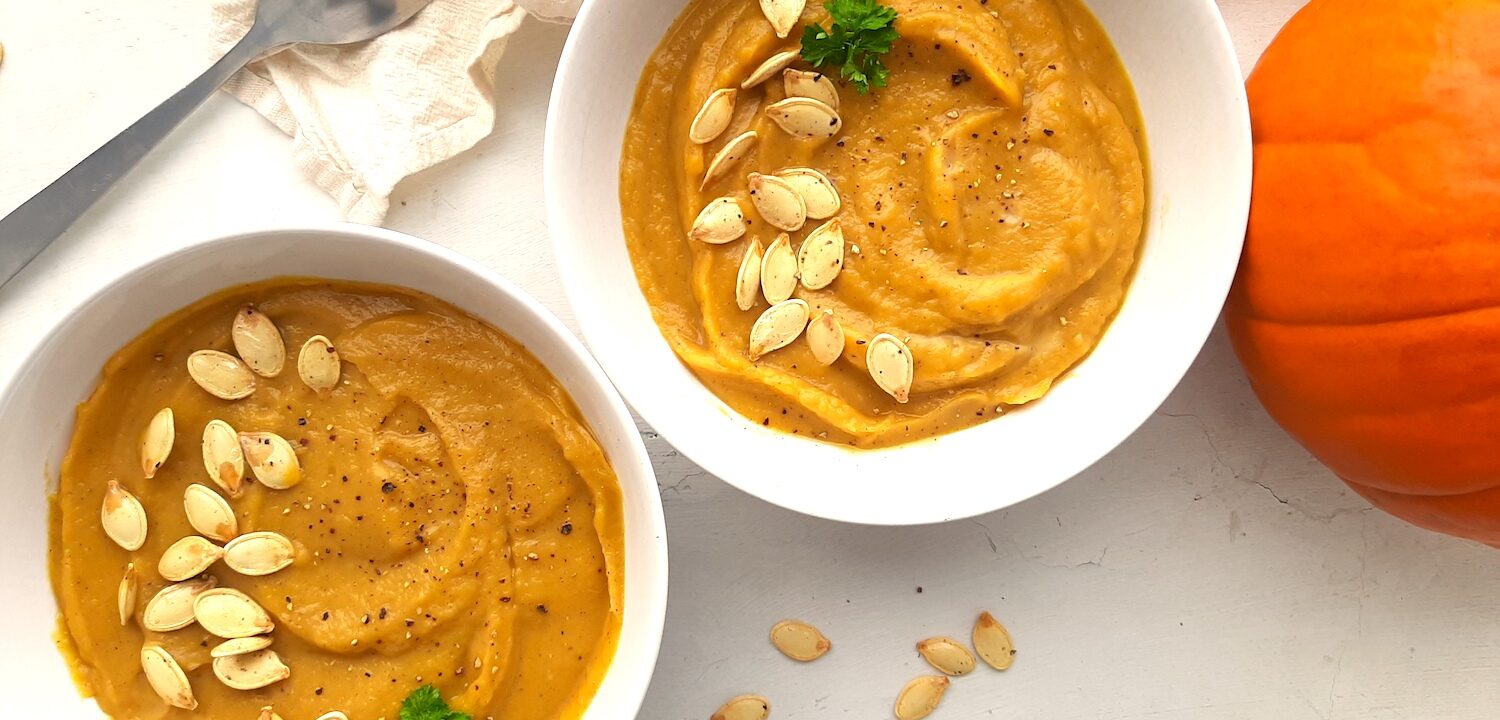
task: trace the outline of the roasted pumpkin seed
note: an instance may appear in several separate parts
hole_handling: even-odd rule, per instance
[[[283,720],[279,714],[277,714],[271,706],[263,706],[257,719],[258,720]]]
[[[140,446],[141,466],[146,479],[153,478],[169,456],[175,440],[175,427],[173,411],[169,406],[158,411],[149,422],[141,437]]]
[[[815,169],[802,167],[793,167],[778,171],[775,175],[788,182],[804,200],[808,219],[826,219],[836,214],[841,207],[841,199],[837,190],[832,181],[823,173]]]
[[[136,608],[139,588],[139,580],[135,565],[132,561],[127,565],[117,590],[117,607],[121,626],[127,625]]]
[[[781,233],[766,251],[762,261],[760,280],[763,293],[767,301],[773,305],[788,300],[795,290],[798,282],[797,257],[790,244],[790,239],[787,233]]]
[[[154,632],[169,632],[189,626],[195,622],[193,607],[194,602],[199,595],[216,586],[216,581],[211,575],[200,579],[166,586],[156,593],[147,603],[142,612],[141,624],[144,629]]]
[[[882,333],[869,340],[866,352],[866,362],[868,371],[877,385],[901,404],[908,401],[914,373],[914,363],[910,351],[904,342],[889,334]]]
[[[270,635],[260,635],[249,637],[229,639],[215,646],[210,652],[211,658],[229,657],[258,651],[269,647],[273,641]]]
[[[800,49],[791,49],[774,54],[758,66],[741,84],[741,89],[748,89],[764,82],[782,72],[798,59],[800,55]]]
[[[255,636],[271,632],[275,626],[270,614],[258,603],[243,592],[230,588],[215,588],[199,593],[193,603],[193,614],[197,621],[205,630],[219,637],[229,639]]]
[[[226,542],[234,538],[238,533],[237,519],[228,501],[208,487],[200,484],[191,484],[184,492],[183,506],[189,524],[199,533],[211,539]]]
[[[182,538],[169,546],[158,561],[158,571],[163,578],[175,582],[184,581],[204,572],[224,555],[224,549],[202,537],[194,535]]]
[[[755,304],[760,291],[760,280],[764,251],[759,238],[752,238],[744,254],[737,274],[735,291],[737,307],[743,311],[750,310]]]
[[[918,642],[916,648],[920,655],[933,667],[946,675],[955,676],[965,675],[973,670],[976,664],[974,655],[957,640],[947,637],[933,637]]]
[[[730,169],[747,155],[758,140],[758,133],[752,130],[744,133],[728,141],[715,155],[707,166],[700,190],[705,189],[711,184],[725,175]]]
[[[820,72],[789,68],[783,71],[783,84],[786,97],[806,97],[819,100],[837,111],[840,106],[840,100],[836,87],[830,78]]]
[[[749,347],[750,358],[754,360],[768,353],[787,346],[799,336],[807,325],[809,310],[807,303],[800,299],[790,299],[776,304],[764,311],[754,324],[750,332]]]
[[[1013,642],[1006,628],[987,611],[980,614],[974,626],[971,639],[975,650],[981,659],[996,670],[1006,670],[1012,665],[1015,652]]]
[[[689,130],[689,140],[695,144],[704,144],[717,138],[726,130],[733,116],[738,91],[732,88],[723,88],[715,91],[708,96],[691,123]]]
[[[732,197],[720,197],[708,203],[696,217],[689,232],[689,238],[711,244],[725,244],[745,235],[748,225],[743,210],[738,200]]]
[[[318,717],[317,720],[349,720],[346,714],[341,711],[330,711]]]
[[[246,462],[256,479],[270,489],[286,489],[296,485],[301,481],[300,465],[293,446],[286,440],[277,434],[268,432],[241,433],[237,436]]]
[[[297,365],[300,379],[309,387],[320,394],[326,393],[337,386],[341,372],[341,361],[336,349],[327,337],[320,335],[314,335],[305,342],[299,353]]]
[[[785,620],[775,624],[770,633],[771,642],[780,652],[791,659],[803,662],[809,662],[819,658],[831,649],[831,643],[817,628],[798,620]]]
[[[937,675],[918,677],[907,683],[898,695],[895,705],[895,715],[898,720],[919,720],[928,716],[935,710],[950,684],[950,680],[946,676]]]
[[[734,697],[727,701],[711,716],[710,720],[766,720],[770,713],[770,701],[761,695],[747,694]]]
[[[829,138],[837,134],[842,127],[842,122],[839,113],[827,104],[819,100],[805,97],[789,97],[768,106],[765,111],[767,116],[786,132],[791,135],[803,138]]]
[[[210,478],[232,497],[237,497],[241,489],[245,473],[245,462],[238,435],[234,428],[222,420],[214,419],[205,425],[202,441],[202,451],[204,466]]]
[[[115,480],[108,481],[101,508],[101,526],[108,537],[121,547],[128,551],[138,550],[145,542],[148,529],[146,512],[141,502]]]
[[[164,648],[157,644],[148,644],[142,647],[140,655],[141,663],[145,677],[152,688],[160,698],[171,706],[187,710],[192,710],[198,707],[191,686],[184,672],[174,657]]]
[[[845,252],[845,244],[840,220],[836,218],[828,221],[808,234],[801,246],[798,256],[799,274],[802,286],[814,290],[825,288],[835,280],[841,271]]]
[[[823,313],[811,320],[806,330],[807,340],[810,350],[816,361],[823,365],[831,365],[841,357],[845,347],[845,333],[832,312],[825,310]]]
[[[253,393],[256,386],[255,375],[243,361],[229,354],[214,350],[201,350],[191,354],[186,362],[189,375],[199,387],[216,397],[227,400],[235,400],[247,397]]]
[[[802,227],[807,218],[806,205],[800,194],[784,179],[771,175],[764,175],[752,172],[748,177],[750,197],[758,212],[769,224],[781,230],[796,231]]]
[[[231,339],[240,358],[254,373],[263,377],[275,377],[283,370],[286,355],[284,341],[275,323],[252,305],[244,305],[236,315],[231,330]]]
[[[274,650],[264,649],[254,652],[212,659],[213,673],[224,685],[237,690],[252,690],[262,688],[288,678],[291,672]]]
[[[279,533],[268,531],[258,531],[239,536],[228,543],[224,549],[224,560],[229,567],[240,574],[251,576],[260,576],[272,574],[292,564],[296,553],[295,547],[289,539]]]
[[[805,0],[759,0],[760,8],[772,27],[778,38],[786,38],[800,18],[805,6]]]

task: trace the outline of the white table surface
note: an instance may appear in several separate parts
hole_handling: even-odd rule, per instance
[[[1275,718],[1279,720],[1492,717],[1500,680],[1500,557],[1495,551],[1417,530],[1369,508],[1272,424],[1256,403],[1221,331],[1171,398],[1147,424],[1116,451],[1074,480],[1024,504],[974,520],[923,528],[883,529],[830,524],[772,507],[710,477],[648,432],[662,488],[671,545],[671,604],[661,657],[642,719],[703,718],[731,694],[756,691],[772,697],[775,718],[883,718],[903,681],[925,670],[911,644],[929,634],[965,635],[977,610],[989,608],[1013,630],[1019,650],[1016,666],[1002,676],[983,669],[955,683],[936,718]],[[0,378],[8,377],[42,331],[115,270],[205,236],[251,227],[335,220],[334,205],[289,165],[287,138],[246,108],[221,95],[210,102],[18,280],[0,290]],[[0,1],[0,212],[8,211],[179,86],[206,64],[208,18],[202,0],[126,3],[95,0]],[[470,254],[518,283],[566,320],[572,321],[552,264],[541,198],[540,147],[551,72],[566,29],[530,23],[512,42],[499,81],[506,104],[494,135],[466,156],[405,183],[386,225]],[[1246,69],[1302,0],[1220,0]],[[813,621],[835,641],[835,651],[814,665],[797,665],[778,656],[764,639],[770,624],[790,615]]]

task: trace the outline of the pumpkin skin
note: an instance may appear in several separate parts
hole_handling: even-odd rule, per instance
[[[1500,2],[1489,0],[1315,0],[1290,21],[1264,55],[1247,84],[1256,146],[1254,188],[1245,254],[1225,312],[1231,339],[1258,396],[1273,418],[1372,504],[1422,527],[1500,546]]]

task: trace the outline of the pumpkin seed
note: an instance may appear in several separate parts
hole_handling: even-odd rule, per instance
[[[141,649],[140,658],[144,674],[152,688],[162,700],[174,707],[189,710],[194,710],[197,706],[191,686],[184,672],[174,657],[162,646],[155,644],[147,644]]]
[[[776,304],[764,311],[754,324],[750,332],[749,353],[752,360],[786,346],[795,340],[807,325],[809,309],[807,303],[800,299],[790,299]]]
[[[199,624],[211,634],[228,639],[247,637],[268,633],[274,630],[275,625],[269,613],[258,603],[243,592],[230,588],[216,588],[200,593],[193,602],[193,614]]]
[[[768,302],[774,305],[789,299],[797,286],[798,278],[797,257],[790,244],[790,237],[785,233],[781,233],[766,251],[762,261],[760,280],[763,293]]]
[[[805,6],[805,0],[760,0],[759,4],[763,13],[772,26],[778,38],[786,38],[800,18]]]
[[[815,169],[802,167],[793,167],[778,171],[775,175],[788,182],[803,199],[807,210],[807,216],[812,219],[827,219],[836,214],[841,207],[841,198],[831,180],[823,173]]]
[[[341,371],[340,357],[329,339],[321,335],[315,335],[308,339],[300,350],[297,364],[299,376],[308,387],[322,395],[337,386]]]
[[[737,90],[730,88],[723,88],[715,91],[709,95],[692,121],[689,130],[689,140],[695,144],[704,144],[717,138],[726,130],[732,118],[737,98]]]
[[[300,465],[293,447],[289,442],[277,434],[268,432],[240,432],[238,436],[242,452],[251,471],[257,480],[267,487],[273,489],[287,489],[301,482]]]
[[[971,639],[975,650],[981,659],[996,670],[1006,670],[1012,665],[1015,652],[1011,637],[1006,629],[987,611],[981,613],[974,626]]]
[[[169,407],[158,411],[149,422],[141,437],[140,448],[141,466],[146,479],[153,478],[162,465],[167,459],[173,447],[175,436],[175,428],[173,410]]]
[[[928,716],[936,709],[951,682],[945,675],[918,677],[907,683],[898,696],[895,705],[895,715],[898,720],[919,720]]]
[[[736,304],[743,311],[749,310],[754,306],[760,289],[761,275],[761,267],[764,255],[764,251],[760,239],[756,238],[751,240],[741,261],[736,280]]]
[[[127,565],[117,590],[117,605],[120,622],[122,626],[127,625],[134,612],[137,602],[139,586],[139,580],[135,565],[132,561]]]
[[[732,197],[720,197],[708,203],[695,219],[689,233],[691,239],[711,244],[723,244],[733,241],[744,235],[748,227],[743,210],[738,201]]]
[[[349,720],[346,714],[340,711],[330,711],[318,717],[317,720]]]
[[[238,533],[237,519],[232,508],[225,499],[208,487],[200,484],[191,484],[184,492],[184,510],[190,526],[199,533],[211,539],[226,542],[233,539]]]
[[[245,473],[245,462],[238,435],[234,428],[222,420],[215,419],[210,421],[204,428],[202,443],[203,462],[208,475],[226,492],[232,497],[236,497],[240,492]]]
[[[795,231],[802,227],[807,217],[805,202],[791,184],[781,178],[752,172],[748,178],[751,199],[759,214],[772,226],[782,230]]]
[[[870,340],[866,353],[866,362],[868,371],[877,385],[900,403],[907,403],[914,373],[914,363],[909,349],[902,341],[891,335],[883,333]]]
[[[144,543],[148,531],[146,511],[138,499],[116,481],[110,480],[101,506],[101,525],[107,536],[121,547],[128,551],[138,550]]]
[[[783,71],[783,86],[787,97],[806,97],[821,101],[837,111],[841,105],[837,89],[832,80],[821,72],[800,70],[789,68]]]
[[[226,545],[224,558],[227,565],[240,574],[251,576],[260,576],[272,574],[292,564],[295,558],[295,547],[289,539],[278,533],[267,531],[258,531],[239,536]]]
[[[190,355],[187,361],[187,369],[190,376],[202,389],[216,397],[227,400],[241,399],[252,394],[256,386],[255,375],[242,360],[226,353],[213,350],[200,350]]]
[[[813,290],[824,288],[833,282],[841,271],[844,257],[845,245],[840,219],[835,218],[828,221],[810,233],[804,240],[799,251],[799,273],[802,285]]]
[[[178,582],[186,580],[204,572],[224,555],[224,549],[199,536],[194,535],[185,537],[175,542],[163,553],[158,563],[158,570],[162,577],[170,581]]]
[[[224,685],[237,690],[252,690],[262,688],[288,678],[291,672],[274,650],[264,649],[255,652],[212,659],[213,673]]]
[[[838,133],[842,126],[841,118],[838,112],[822,101],[805,97],[790,97],[769,105],[765,112],[776,124],[789,134],[804,138],[828,138]]]
[[[811,352],[816,361],[824,365],[831,365],[841,357],[845,347],[845,335],[842,327],[834,316],[832,311],[825,311],[810,322],[806,330],[807,341]]]
[[[734,165],[745,157],[758,139],[758,133],[752,130],[735,137],[726,143],[711,160],[706,170],[700,189],[704,189],[722,177]]]
[[[806,623],[796,620],[784,620],[773,627],[770,634],[771,643],[783,654],[792,659],[803,662],[809,662],[819,658],[831,649],[831,643],[818,629]]]
[[[257,719],[258,720],[284,720],[273,709],[271,706],[263,706]]]
[[[791,49],[774,54],[757,67],[741,84],[741,89],[747,89],[760,84],[770,79],[787,68],[800,57],[800,49]]]
[[[169,632],[189,626],[195,622],[193,608],[194,602],[198,596],[216,586],[216,579],[210,575],[200,579],[166,586],[156,593],[147,603],[142,612],[141,624],[144,629],[154,632]]]
[[[268,634],[250,637],[230,639],[223,642],[211,649],[210,656],[214,658],[227,657],[255,652],[269,647],[272,643],[272,638]]]
[[[275,323],[252,305],[244,305],[236,315],[231,330],[231,338],[236,351],[245,364],[255,373],[264,377],[275,377],[282,371],[286,356],[284,341]]]
[[[770,713],[770,701],[763,696],[751,694],[747,694],[732,698],[725,703],[711,716],[710,720],[766,720]]]
[[[950,676],[960,676],[971,672],[975,667],[976,663],[974,655],[958,641],[948,637],[933,637],[918,642],[916,648],[920,655],[936,669]]]

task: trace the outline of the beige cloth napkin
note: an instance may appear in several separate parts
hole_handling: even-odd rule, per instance
[[[495,94],[495,73],[508,37],[518,29],[528,12],[542,19],[566,21],[576,13],[580,0],[435,0],[406,24],[374,41],[341,47],[296,46],[251,64],[225,84],[225,90],[260,113],[293,138],[293,159],[303,172],[334,198],[348,220],[377,225],[386,214],[394,187],[403,179],[469,149],[493,130],[496,112],[504,101]],[[218,42],[225,50],[245,34],[253,20],[255,0],[211,0]]]

